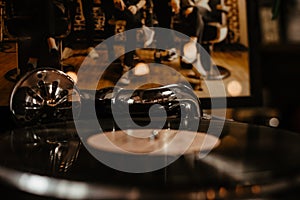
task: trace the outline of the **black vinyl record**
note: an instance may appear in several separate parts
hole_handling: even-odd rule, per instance
[[[12,130],[1,133],[0,142],[0,176],[1,184],[21,193],[41,198],[84,199],[201,199],[220,199],[290,197],[299,194],[300,176],[300,164],[299,153],[300,135],[283,130],[234,122],[226,121],[219,138],[220,143],[202,158],[196,153],[190,153],[184,154],[167,166],[151,172],[141,173],[131,173],[119,171],[104,164],[95,158],[82,142],[97,132],[91,127],[86,132],[86,139],[78,135],[74,122],[66,122],[26,127]],[[211,122],[216,126],[224,124],[216,120],[201,120],[198,132],[214,135],[208,132],[208,127]],[[108,132],[117,129],[114,122],[108,119],[102,119],[100,123],[104,131]],[[177,120],[170,120],[167,128],[176,129]],[[78,123],[91,123],[86,120]],[[108,155],[113,156],[115,152]]]

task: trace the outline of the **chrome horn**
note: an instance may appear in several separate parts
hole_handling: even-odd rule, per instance
[[[23,76],[17,83],[14,88],[10,98],[10,110],[17,121],[23,124],[31,124],[49,122],[67,120],[79,115],[81,104],[81,99],[79,91],[70,77],[62,71],[51,68],[41,68],[32,71]]]
[[[129,106],[130,114],[132,116],[141,117],[148,116],[149,108],[153,105],[160,105],[159,108],[163,109],[167,112],[167,116],[176,118],[180,116],[185,115],[182,117],[202,117],[202,109],[200,101],[192,89],[187,86],[183,84],[171,84],[169,85],[147,89],[128,90],[124,89],[119,90],[116,94],[113,103],[116,107],[120,107],[120,112],[121,115],[123,110],[121,107],[125,105],[125,106]]]

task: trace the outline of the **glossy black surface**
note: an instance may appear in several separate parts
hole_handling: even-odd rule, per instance
[[[72,122],[50,124],[12,130],[1,133],[0,144],[0,177],[3,185],[8,184],[18,191],[23,191],[44,196],[59,198],[104,198],[157,198],[161,197],[189,199],[202,199],[212,194],[217,198],[245,198],[260,197],[265,198],[281,196],[299,195],[298,191],[293,189],[300,187],[300,163],[299,154],[300,134],[270,128],[227,121],[222,132],[220,146],[213,150],[205,158],[200,158],[196,155],[186,155],[181,157],[175,162],[163,169],[147,173],[125,173],[110,168],[95,159],[84,146],[79,138]],[[199,131],[207,131],[208,125],[213,122],[215,126],[223,125],[221,121],[202,120],[199,127]],[[42,175],[42,183],[49,184],[41,190],[40,184],[35,185],[32,181],[35,175]],[[110,131],[113,124],[110,120],[101,120],[101,126]],[[178,121],[173,120],[169,122],[170,128],[176,129]],[[94,129],[86,131],[92,135],[96,133]],[[89,123],[87,120],[79,123]]]

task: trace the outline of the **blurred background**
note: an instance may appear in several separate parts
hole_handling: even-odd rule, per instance
[[[261,85],[256,89],[262,91],[262,102],[261,106],[255,107],[236,107],[229,109],[228,118],[238,121],[269,126],[282,128],[300,133],[300,77],[299,79],[300,70],[300,0],[257,0],[258,8],[258,16],[257,25],[260,29],[260,38],[256,41],[260,43],[255,51],[258,52],[260,60],[260,72],[257,74],[253,74],[253,79],[259,79]],[[5,42],[5,35],[1,35],[0,52],[6,55],[5,60],[0,62],[0,73],[4,74],[8,68],[13,68],[15,64],[10,61],[16,58],[14,54],[15,50],[10,48],[12,47]],[[0,102],[7,101],[5,95],[11,92],[13,84],[4,82],[5,77],[0,77],[0,82],[5,84],[0,85]],[[4,129],[11,125],[9,121],[9,108],[1,106],[1,111],[0,120],[3,123],[0,129]],[[103,25],[103,21],[99,6],[95,6],[95,13],[98,13],[97,18],[99,27],[96,25],[96,31],[101,31]],[[82,26],[81,20],[76,18],[75,29],[79,34]],[[232,9],[239,2],[245,2],[238,0],[226,0],[226,5],[232,5]],[[233,23],[229,25],[231,30],[235,30],[235,24],[233,19]],[[230,38],[234,40],[234,34],[229,34]],[[3,28],[3,22],[1,22],[1,34]],[[255,31],[250,28],[248,32]],[[8,67],[8,63],[12,65]],[[103,36],[99,35],[100,39]]]
[[[263,93],[263,108],[251,109],[244,109],[242,114],[239,109],[234,115],[239,120],[251,122],[265,123],[270,124],[270,116],[277,116],[279,121],[278,127],[298,132],[300,132],[300,82],[299,84],[300,63],[300,0],[294,0],[274,1],[272,0],[259,0],[259,23],[261,31],[261,48],[259,49],[261,65],[261,78]],[[280,3],[277,5],[273,4]]]

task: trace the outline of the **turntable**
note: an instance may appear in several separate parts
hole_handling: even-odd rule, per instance
[[[86,116],[73,119],[59,118],[65,115],[50,115],[45,122],[35,117],[47,111],[41,109],[37,112],[30,111],[32,118],[23,126],[2,132],[0,142],[0,178],[2,187],[1,191],[3,195],[8,193],[9,197],[37,199],[49,198],[68,199],[228,199],[259,198],[263,199],[299,197],[300,175],[299,145],[300,141],[300,135],[295,133],[273,128],[252,125],[219,119],[208,119],[203,116],[199,102],[195,101],[186,101],[186,96],[193,96],[186,87],[175,85],[140,92],[135,92],[109,88],[97,92],[95,105],[100,107],[105,114],[96,113],[97,118],[91,118]],[[150,105],[161,105],[157,107],[166,110],[164,118],[154,112],[146,117],[140,112],[134,112],[131,121],[120,108],[120,117],[118,121],[111,117],[114,113],[106,103],[119,101],[129,103],[129,108],[138,111],[143,105],[148,109]],[[83,109],[87,101],[91,100],[87,91],[82,96],[75,94],[79,99],[66,98],[73,101]],[[47,89],[52,88],[48,82],[53,83],[53,79],[40,85]],[[142,95],[150,93],[156,98],[150,100]],[[38,105],[29,103],[34,99],[32,95],[27,100],[27,105]],[[190,115],[191,108],[200,109]],[[64,91],[64,83],[58,91]],[[184,96],[175,95],[177,90]],[[38,104],[42,109],[45,104]],[[35,119],[35,124],[28,123]],[[54,105],[53,113],[57,111]],[[51,118],[55,119],[52,123]]]
[[[299,195],[300,173],[299,148],[300,136],[293,133],[276,129],[226,121],[220,140],[210,153],[203,157],[196,151],[184,154],[167,166],[155,171],[143,173],[131,173],[119,171],[104,164],[94,157],[87,146],[82,144],[81,140],[77,135],[74,123],[66,122],[16,129],[1,134],[0,146],[1,150],[0,170],[1,184],[17,191],[21,191],[36,197],[71,199],[155,199],[161,198],[168,199],[210,199],[265,198],[290,197],[290,195]],[[116,157],[122,165],[132,161],[131,157],[122,153],[95,147],[95,151],[102,151],[102,156]],[[207,130],[210,120],[202,120],[199,127],[199,135]],[[171,159],[173,155],[158,155],[152,155],[157,161]],[[109,120],[103,120],[106,129],[111,135],[113,122]],[[145,167],[154,161],[147,156],[143,159]],[[170,120],[171,127],[178,125],[178,120]],[[92,127],[88,132],[94,137],[98,137]],[[213,121],[216,125],[221,122]],[[25,196],[18,196],[19,199]],[[90,140],[94,139],[89,136]]]

